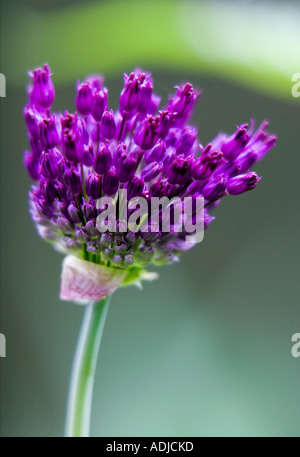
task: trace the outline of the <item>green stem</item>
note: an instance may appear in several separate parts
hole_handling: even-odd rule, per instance
[[[106,317],[110,300],[109,296],[98,302],[91,302],[87,305],[85,314],[75,355],[70,386],[66,426],[66,437],[85,437],[89,436],[90,417],[95,369]]]

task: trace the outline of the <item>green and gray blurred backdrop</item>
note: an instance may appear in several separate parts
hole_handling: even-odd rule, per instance
[[[278,146],[255,168],[264,177],[254,192],[224,200],[216,212],[217,219],[205,234],[204,242],[183,256],[179,264],[159,269],[160,279],[144,286],[144,292],[130,288],[115,292],[110,309],[97,371],[92,416],[92,436],[120,436],[300,436],[300,359],[291,357],[292,334],[300,332],[299,281],[299,232],[300,98],[292,98],[292,75],[300,72],[300,2],[212,1],[208,2],[165,0],[138,1],[4,0],[1,4],[1,71],[7,79],[6,98],[1,99],[1,331],[7,338],[7,357],[1,359],[1,436],[59,436],[63,433],[71,364],[83,313],[83,308],[58,300],[60,272],[62,257],[37,236],[28,212],[27,194],[31,183],[21,164],[27,141],[22,112],[25,99],[26,71],[47,61],[51,67],[56,88],[55,110],[74,109],[75,81],[91,72],[105,73],[111,105],[116,108],[122,84],[122,73],[138,66],[153,72],[156,90],[166,100],[174,85],[187,80],[204,90],[193,120],[204,144],[220,131],[232,132],[236,125],[254,117],[259,124],[264,118],[270,119],[270,130],[278,135]]]

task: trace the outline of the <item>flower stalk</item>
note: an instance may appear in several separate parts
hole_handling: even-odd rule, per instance
[[[89,435],[91,410],[94,380],[96,365],[105,323],[110,300],[109,296],[98,302],[91,302],[87,305],[75,355],[73,365],[69,395],[66,425],[66,437],[88,437]]]

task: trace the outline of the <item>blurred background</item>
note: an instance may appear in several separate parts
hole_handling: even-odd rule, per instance
[[[31,183],[22,165],[23,150],[28,147],[23,115],[28,70],[47,62],[51,67],[56,88],[55,110],[74,110],[75,82],[90,72],[105,73],[111,106],[116,108],[124,74],[138,65],[153,73],[156,92],[166,101],[175,84],[188,80],[204,91],[192,122],[199,128],[199,139],[205,144],[220,131],[233,132],[236,126],[254,117],[259,124],[265,117],[270,120],[270,131],[278,135],[278,146],[255,168],[264,178],[253,192],[223,201],[202,243],[183,256],[179,264],[159,269],[160,279],[144,286],[144,291],[128,288],[115,292],[110,309],[97,370],[92,416],[92,436],[183,436],[300,436],[300,359],[291,358],[292,334],[300,332],[299,283],[299,234],[300,98],[292,98],[292,75],[300,72],[300,2],[202,1],[157,0],[147,1],[1,0],[1,72],[7,77],[6,98],[1,99],[1,331],[7,338],[7,357],[1,360],[1,436],[63,436],[66,403],[73,355],[84,309],[58,300],[59,282],[62,257],[37,236],[28,212],[28,191]]]

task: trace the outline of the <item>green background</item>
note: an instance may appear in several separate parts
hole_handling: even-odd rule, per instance
[[[25,103],[26,70],[49,61],[56,86],[55,110],[74,109],[75,81],[90,72],[105,72],[111,107],[116,108],[122,84],[122,73],[139,65],[153,72],[156,92],[165,100],[175,84],[188,80],[204,90],[192,122],[199,127],[199,138],[205,144],[221,130],[230,132],[253,116],[259,124],[264,118],[270,119],[270,130],[278,135],[278,146],[255,168],[263,177],[256,190],[245,195],[226,199],[215,213],[217,218],[205,234],[204,241],[182,257],[179,264],[159,269],[160,279],[144,286],[143,292],[131,287],[114,293],[108,317],[96,377],[91,430],[93,436],[300,436],[300,360],[291,357],[292,335],[300,332],[299,283],[299,234],[300,98],[293,99],[291,75],[300,71],[299,2],[252,2],[140,1],[7,1],[1,1],[1,71],[7,78],[7,97],[1,99],[1,331],[7,338],[7,358],[1,360],[1,436],[62,436],[64,427],[65,411],[72,360],[83,311],[82,307],[58,301],[59,281],[62,257],[37,236],[28,212],[28,193],[30,182],[23,168],[22,155],[27,143],[22,111]]]

